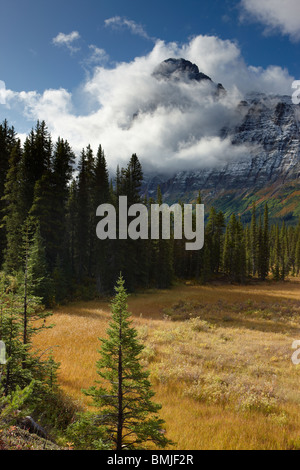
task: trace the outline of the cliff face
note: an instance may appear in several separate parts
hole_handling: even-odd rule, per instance
[[[228,213],[234,210],[245,216],[253,200],[260,202],[269,202],[271,206],[271,214],[273,218],[292,218],[300,215],[300,132],[298,119],[300,115],[299,106],[292,104],[291,98],[287,96],[269,96],[262,94],[253,94],[246,97],[239,105],[239,109],[243,118],[238,127],[222,129],[222,138],[229,137],[233,145],[249,145],[249,150],[244,156],[221,167],[200,169],[195,171],[182,171],[170,176],[159,175],[151,176],[146,174],[144,191],[148,192],[149,196],[155,196],[158,183],[160,185],[165,201],[170,202],[181,201],[192,201],[200,189],[204,202],[208,207],[212,204]],[[178,78],[182,72],[185,76],[199,77],[198,70],[186,71],[187,64],[180,63],[178,72],[172,58],[172,63],[160,68],[158,74],[160,78],[168,79],[174,75]],[[225,92],[224,88],[219,83],[218,87]],[[205,76],[197,79],[211,79]]]

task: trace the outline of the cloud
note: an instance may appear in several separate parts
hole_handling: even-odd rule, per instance
[[[98,65],[102,65],[108,62],[109,60],[109,56],[104,49],[98,47],[92,44],[92,45],[87,46],[89,47],[90,54],[85,58],[84,62],[85,64],[93,66]]]
[[[74,46],[73,43],[79,39],[80,39],[80,35],[78,31],[74,31],[68,34],[62,33],[60,32],[57,36],[52,39],[52,43],[57,46],[64,46],[68,48],[72,53],[75,52],[79,50],[79,48]]]
[[[5,82],[1,80],[0,81],[0,104],[3,104],[4,105],[6,101],[6,89]]]
[[[245,18],[250,15],[250,19],[252,19],[260,22],[266,26],[266,33],[279,31],[285,35],[289,35],[293,41],[300,41],[300,4],[299,0],[242,0],[241,5],[243,9],[242,17]]]
[[[6,85],[4,81],[0,80],[0,105],[4,105],[7,109],[10,109],[11,107],[10,103],[13,98],[19,95],[15,92],[6,88]]]
[[[137,23],[132,20],[122,17],[118,16],[116,16],[105,20],[105,26],[107,27],[111,27],[115,29],[128,29],[132,34],[137,35],[149,40],[153,40],[152,39],[147,33],[143,27],[143,26]]]
[[[266,68],[247,66],[236,43],[213,36],[196,36],[184,45],[157,41],[149,54],[136,58],[130,62],[122,62],[109,69],[105,64],[95,66],[80,88],[81,102],[92,103],[83,116],[79,111],[73,95],[66,89],[46,90],[40,94],[36,92],[24,92],[18,93],[6,90],[6,105],[23,107],[23,114],[33,121],[45,119],[54,140],[59,136],[66,138],[77,154],[89,143],[95,151],[100,143],[105,150],[109,168],[114,171],[117,165],[126,165],[132,153],[137,153],[146,171],[172,172],[185,169],[221,166],[235,159],[243,158],[251,153],[251,149],[244,146],[232,145],[229,138],[222,138],[222,129],[238,125],[244,117],[238,105],[244,94],[253,91],[278,94],[291,94],[291,85],[294,79],[286,70],[274,65]],[[151,74],[160,62],[171,57],[184,58],[198,65],[200,71],[210,76],[215,83],[221,82],[228,92],[220,99],[216,99],[214,85],[208,81],[190,83],[177,81],[158,80]],[[90,49],[101,57],[105,54],[95,49]]]

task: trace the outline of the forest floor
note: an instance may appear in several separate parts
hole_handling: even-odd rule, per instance
[[[300,279],[291,279],[284,282],[256,282],[246,285],[224,285],[216,283],[207,287],[190,284],[179,284],[168,290],[150,290],[131,295],[128,300],[129,309],[133,315],[133,322],[145,347],[142,360],[151,373],[150,377],[155,393],[154,401],[162,404],[160,415],[166,422],[167,437],[177,442],[173,449],[187,450],[208,449],[300,449],[300,366],[292,363],[293,342],[300,339]],[[55,359],[60,363],[59,382],[64,391],[74,399],[87,406],[87,399],[80,391],[89,387],[97,380],[96,365],[100,343],[98,338],[105,337],[110,317],[109,301],[77,301],[54,309],[50,322],[56,326],[36,336],[34,347],[42,351],[52,346]]]

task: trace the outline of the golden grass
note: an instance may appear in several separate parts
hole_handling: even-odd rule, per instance
[[[142,292],[129,297],[128,302],[134,323],[145,346],[143,361],[151,373],[151,378],[156,395],[154,400],[162,404],[161,416],[165,419],[168,437],[177,443],[174,448],[183,450],[204,449],[300,449],[300,422],[299,367],[291,362],[293,340],[300,339],[300,279],[295,279],[288,282],[276,283],[269,282],[245,286],[229,285],[202,286],[180,285],[168,290]],[[36,337],[34,346],[42,351],[52,346],[55,358],[60,364],[59,381],[66,393],[86,404],[86,399],[80,390],[91,386],[97,378],[95,363],[98,359],[99,337],[105,336],[110,316],[109,304],[103,301],[75,302],[55,309],[52,320],[55,326]],[[171,317],[178,319],[172,322]]]

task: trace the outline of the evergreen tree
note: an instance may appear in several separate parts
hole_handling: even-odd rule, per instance
[[[6,233],[6,247],[4,259],[4,268],[6,272],[11,273],[20,269],[22,265],[22,258],[20,255],[20,246],[22,246],[22,228],[26,215],[24,204],[21,194],[22,175],[20,165],[21,163],[22,153],[20,141],[19,140],[10,153],[9,167],[6,178],[3,200],[5,205],[4,216],[3,220],[5,225]]]
[[[195,272],[194,273],[196,279],[199,279],[201,268],[202,263],[203,265],[203,250],[199,250],[195,252],[194,253],[194,257],[195,261],[194,268]],[[196,200],[196,204],[202,204],[202,198],[201,193],[202,192],[198,191],[198,195]]]
[[[262,220],[260,215],[258,226],[257,229],[257,240],[258,244],[257,257],[257,269],[258,275],[260,279],[263,279],[263,258],[264,254],[263,252],[264,248],[263,237],[263,233]]]
[[[284,280],[289,271],[288,260],[288,252],[287,231],[285,223],[284,220],[279,234],[280,240],[280,276],[281,280]]]
[[[30,246],[27,245],[27,241],[25,241],[27,247],[24,249],[29,252],[25,254],[25,273],[28,283],[28,293],[37,297],[41,298],[44,303],[48,305],[53,299],[53,284],[50,279],[47,261],[46,258],[46,252],[43,238],[42,238],[39,225],[37,225]],[[24,237],[28,237],[27,233]]]
[[[274,245],[273,249],[273,253],[272,260],[273,260],[272,267],[273,276],[276,281],[280,280],[281,274],[280,276],[281,258],[281,250],[280,235],[279,226],[277,225],[275,229]]]
[[[75,241],[76,243],[75,252],[77,268],[77,277],[80,282],[92,275],[92,256],[95,239],[95,228],[93,225],[95,218],[94,213],[96,209],[93,205],[92,191],[94,180],[94,160],[93,153],[89,145],[85,150],[83,149],[80,157],[77,187],[77,211],[76,234]]]
[[[208,243],[205,243],[204,246],[203,263],[201,271],[201,283],[205,284],[206,282],[210,280],[212,274],[211,267],[211,249]]]
[[[295,266],[296,274],[298,275],[300,271],[300,218],[296,229],[295,240]]]
[[[101,385],[97,388],[95,385],[86,391],[87,395],[93,397],[93,403],[101,412],[99,423],[107,428],[108,439],[113,442],[114,448],[119,451],[141,448],[145,442],[151,441],[161,448],[171,443],[162,432],[164,421],[156,416],[161,406],[150,401],[154,395],[151,389],[151,385],[148,379],[149,373],[143,370],[140,361],[140,357],[143,347],[137,339],[137,331],[131,326],[130,315],[127,304],[127,296],[124,286],[124,280],[120,275],[115,289],[116,294],[112,303],[112,319],[108,332],[108,339],[102,339],[101,358],[97,363],[98,373],[102,380],[109,384],[109,390]]]
[[[218,273],[220,266],[221,261],[223,230],[225,226],[224,216],[222,212],[217,213],[214,207],[211,207],[205,232],[205,238],[207,246],[207,250],[210,254],[209,265],[209,271],[212,273]]]
[[[111,267],[111,259],[112,244],[110,240],[99,240],[94,234],[95,238],[94,250],[95,272],[97,292],[101,293],[107,291],[110,287],[111,272],[109,272]],[[99,205],[110,202],[111,197],[110,193],[109,178],[105,155],[101,145],[99,145],[95,163],[95,176],[93,194],[94,220],[93,225],[95,228],[97,224],[96,215],[96,210]]]
[[[235,214],[233,214],[230,219],[226,229],[224,246],[223,255],[223,266],[224,272],[228,274],[231,280],[239,282],[243,282],[245,278],[246,272],[246,247],[244,233],[242,225],[241,220],[236,218]]]
[[[118,272],[122,271],[126,279],[127,287],[131,292],[146,281],[145,273],[141,261],[145,256],[144,248],[146,245],[142,239],[133,240],[129,238],[125,239],[120,239],[118,231],[117,241],[110,244],[115,247],[114,262],[115,279]],[[117,218],[119,221],[119,196],[127,196],[127,202],[126,213],[131,205],[142,202],[140,191],[143,177],[142,167],[136,154],[133,153],[126,168],[122,168],[121,171],[117,167],[116,184],[116,192],[115,197]],[[127,221],[128,225],[135,218],[129,216]],[[116,228],[119,232],[120,227]]]
[[[47,169],[38,181],[37,180],[34,186],[34,194],[31,208],[28,213],[31,223],[39,227],[40,234],[44,241],[47,261],[49,267],[54,265],[55,257],[54,249],[55,225],[56,221],[53,215],[53,183],[51,169]]]
[[[10,165],[11,156],[11,152],[17,143],[14,128],[8,126],[8,122],[5,120],[0,126],[0,268],[2,264],[4,257],[4,252],[6,244],[6,224],[4,220],[6,212],[8,206],[8,202],[4,198],[7,175]]]
[[[33,202],[35,186],[36,182],[39,181],[47,170],[49,171],[51,167],[52,151],[52,146],[51,137],[44,121],[40,122],[38,121],[35,129],[31,131],[30,135],[26,139],[23,147],[21,167],[22,175],[22,189],[20,197],[23,199],[26,215],[28,214]]]
[[[22,307],[20,302],[17,302],[13,293],[4,293],[4,287],[2,284],[0,295],[0,338],[5,343],[6,349],[6,363],[0,376],[0,389],[2,387],[6,396],[19,386],[26,386],[28,374],[24,372],[22,365],[27,352],[26,344],[22,341],[23,331],[23,326],[21,321],[20,310],[22,313]]]
[[[264,215],[263,233],[262,242],[263,248],[262,246],[261,255],[262,260],[261,263],[261,277],[263,280],[267,278],[269,272],[270,252],[269,230],[269,215],[268,206],[269,205],[265,204]]]
[[[252,214],[250,228],[251,259],[252,269],[252,275],[255,276],[257,272],[257,268],[258,246],[257,226],[256,221],[256,206],[254,202],[253,201],[252,208]]]
[[[57,259],[61,260],[62,266],[66,276],[70,272],[65,268],[69,266],[70,260],[68,254],[68,247],[69,239],[67,229],[67,203],[69,195],[69,186],[72,176],[75,157],[71,149],[69,144],[66,140],[59,138],[55,146],[52,164],[52,194],[49,202],[51,211],[50,219],[52,223],[49,234],[51,243],[46,242],[46,246],[48,253],[48,257],[51,270],[55,265],[57,268]]]
[[[42,393],[43,388],[48,376],[48,361],[41,361],[37,353],[32,350],[32,339],[39,332],[48,327],[43,321],[51,314],[45,311],[39,299],[31,295],[28,277],[25,271],[22,279],[17,279],[17,287],[14,292],[8,288],[6,279],[2,278],[0,284],[0,337],[6,346],[6,353],[7,359],[2,376],[0,376],[0,388],[3,387],[6,396],[18,387],[25,387],[35,380],[37,389]]]
[[[66,254],[69,261],[69,275],[72,279],[73,283],[76,276],[76,261],[77,239],[76,241],[77,233],[77,226],[78,200],[77,196],[78,192],[77,181],[74,179],[71,183],[69,189],[68,199],[66,205],[66,223],[67,245],[67,250]]]
[[[174,272],[173,262],[172,241],[171,239],[162,239],[162,215],[160,212],[159,217],[159,236],[158,240],[153,240],[153,249],[154,259],[153,257],[154,267],[155,285],[159,288],[165,288],[170,287],[173,280]],[[162,195],[159,185],[157,191],[157,203],[160,207],[163,203],[162,199]]]

